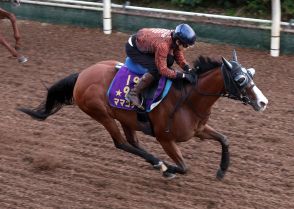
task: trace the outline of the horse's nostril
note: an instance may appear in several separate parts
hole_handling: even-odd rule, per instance
[[[260,107],[265,107],[266,105],[266,103],[265,102],[261,102],[259,103]]]

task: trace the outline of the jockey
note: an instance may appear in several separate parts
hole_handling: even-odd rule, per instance
[[[196,41],[196,35],[193,29],[187,24],[179,24],[175,30],[171,30],[158,28],[144,28],[139,30],[136,34],[131,36],[126,44],[126,53],[128,57],[132,59],[133,62],[139,64],[148,70],[134,87],[126,96],[126,99],[131,102],[136,106],[142,109],[144,109],[141,104],[139,94],[155,80],[159,78],[160,75],[172,79],[184,79],[191,83],[194,83],[194,77],[189,72],[190,68],[184,57],[183,49],[184,49],[194,45]],[[175,61],[184,71],[180,72],[174,71],[171,67]]]

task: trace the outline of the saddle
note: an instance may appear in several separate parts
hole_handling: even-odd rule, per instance
[[[133,88],[136,83],[138,83],[143,74],[147,72],[147,69],[143,68],[141,65],[134,63],[131,59],[127,57],[124,64],[117,67],[118,71],[113,80],[109,88],[107,93],[109,104],[113,107],[121,109],[137,111],[138,113],[138,108],[129,103],[125,98],[126,94],[128,93],[131,88]],[[144,109],[148,112],[152,111],[163,99],[167,94],[172,84],[171,80],[165,77],[161,77],[157,82],[155,82],[147,89],[142,93],[142,98]]]

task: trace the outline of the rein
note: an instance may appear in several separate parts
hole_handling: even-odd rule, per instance
[[[230,73],[226,70],[224,65],[223,64],[220,68],[222,75],[225,89],[225,93],[219,92],[221,93],[211,93],[201,92],[198,87],[199,81],[199,76],[197,73],[197,68],[196,70],[194,76],[195,74],[195,84],[187,93],[187,89],[185,85],[181,90],[181,96],[179,100],[177,102],[174,109],[168,117],[168,124],[166,129],[165,132],[170,132],[171,124],[172,120],[175,114],[184,102],[185,101],[189,98],[192,93],[193,89],[195,89],[198,94],[204,96],[226,97],[230,99],[232,99],[240,101],[245,105],[249,104],[251,103],[250,99],[246,96],[243,96],[242,92],[234,81]],[[211,112],[204,114],[203,115],[196,111],[193,111],[197,116],[203,120],[207,119],[210,116]],[[193,105],[188,100],[188,104],[193,110]],[[256,85],[254,84],[249,88],[252,88]],[[217,70],[218,68],[214,69]]]

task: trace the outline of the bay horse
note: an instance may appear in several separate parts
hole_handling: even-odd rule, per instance
[[[15,15],[1,8],[0,9],[0,19],[9,19],[12,25],[13,29],[15,42],[15,46],[14,48],[9,44],[1,33],[0,34],[0,43],[10,52],[13,57],[17,58],[17,59],[19,63],[23,63],[27,62],[28,59],[24,56],[20,54],[17,50],[19,50],[21,46],[20,42],[21,38],[19,30],[17,26],[16,19]],[[20,4],[20,0],[13,0],[11,1],[14,6],[19,6]]]
[[[157,158],[142,147],[136,135],[136,131],[143,131],[142,127],[137,122],[137,115],[136,111],[123,110],[111,107],[108,102],[107,93],[108,88],[117,72],[116,66],[119,62],[114,60],[102,61],[85,69],[79,73],[72,74],[57,82],[48,89],[47,97],[36,109],[21,108],[17,109],[23,112],[38,120],[44,120],[49,116],[57,112],[65,105],[71,105],[75,103],[81,110],[103,125],[110,135],[114,143],[115,147],[143,158],[155,168],[160,169],[164,177],[169,178],[175,177],[176,173],[184,174],[188,171],[181,152],[177,144],[179,142],[184,142],[194,137],[198,137],[201,139],[209,139],[218,141],[221,145],[222,151],[220,165],[216,176],[219,180],[223,178],[229,166],[230,155],[229,154],[229,143],[227,137],[214,129],[207,124],[213,104],[221,97],[230,97],[228,98],[239,100],[245,104],[251,105],[255,111],[264,111],[268,103],[267,99],[254,83],[253,79],[255,71],[253,68],[246,69],[238,62],[235,50],[233,53],[233,59],[229,61],[222,57],[222,60],[217,61],[210,58],[201,56],[196,59],[193,69],[190,73],[196,78],[193,84],[180,80],[173,81],[172,87],[167,95],[159,105],[155,109],[148,113],[148,116],[152,126],[153,134],[162,147],[166,154],[174,161],[175,165],[172,165]],[[124,135],[123,135],[115,120],[120,122]]]

